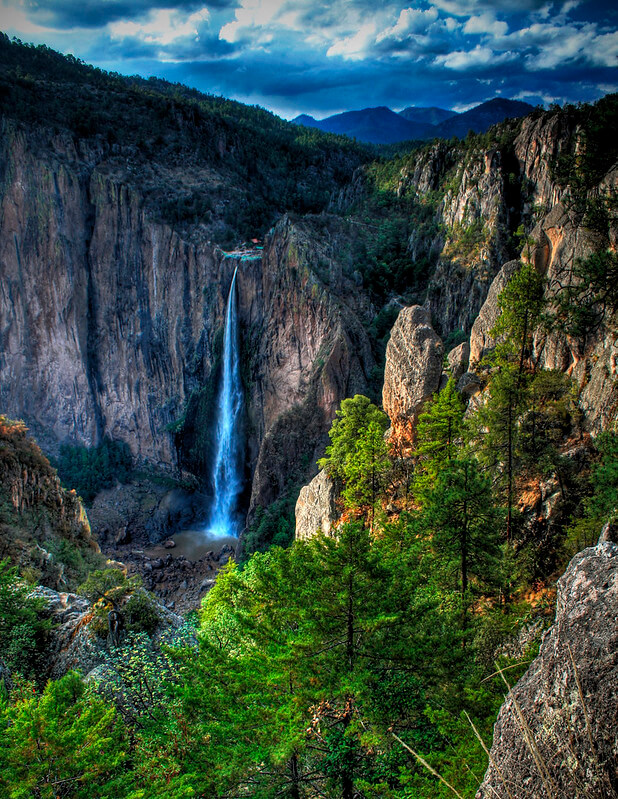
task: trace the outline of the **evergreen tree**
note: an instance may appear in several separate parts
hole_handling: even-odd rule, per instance
[[[0,700],[0,794],[15,799],[34,797],[45,799],[115,799],[119,796],[129,796],[129,787],[124,767],[128,742],[126,731],[112,706],[91,695],[78,675],[71,671],[59,681],[49,683],[40,695],[30,683],[19,683],[9,699]]]
[[[477,592],[494,586],[497,569],[500,518],[493,502],[490,480],[482,474],[476,461],[469,459],[452,460],[439,474],[434,488],[430,494],[425,513],[425,520],[431,535],[432,545],[443,559],[443,565],[449,573],[449,564],[455,563],[458,576],[457,589],[461,596],[462,618],[462,628],[466,627],[468,610],[471,600],[473,578]]]
[[[456,389],[454,379],[449,377],[447,385],[428,402],[419,417],[416,429],[417,441],[416,453],[418,461],[414,478],[414,491],[417,498],[424,499],[432,487],[439,473],[457,454],[461,448],[464,424],[464,406],[460,395]]]

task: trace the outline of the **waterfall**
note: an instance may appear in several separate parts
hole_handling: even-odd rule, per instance
[[[223,347],[222,380],[219,392],[216,435],[216,452],[212,475],[214,498],[209,521],[206,531],[208,535],[213,537],[238,536],[238,522],[236,516],[238,496],[242,487],[241,458],[239,431],[242,402],[242,390],[240,373],[236,289],[237,266],[232,279],[227,302]]]

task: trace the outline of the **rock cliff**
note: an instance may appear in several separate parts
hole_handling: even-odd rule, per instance
[[[20,422],[13,422],[0,415],[0,504],[2,511],[0,522],[0,559],[8,558],[32,579],[40,580],[50,587],[65,588],[73,586],[84,577],[84,569],[95,567],[103,562],[98,546],[93,538],[85,511],[75,492],[63,489],[55,472],[39,448],[27,433],[27,428]]]
[[[208,442],[203,429],[212,429],[213,397],[217,375],[218,337],[223,321],[227,293],[234,268],[239,265],[238,287],[247,407],[248,477],[257,476],[251,495],[251,507],[268,504],[285,486],[291,463],[314,458],[314,450],[342,398],[365,388],[375,361],[363,325],[374,313],[359,297],[336,252],[337,233],[323,244],[314,234],[315,223],[293,223],[286,217],[270,232],[261,257],[230,257],[197,234],[187,237],[153,217],[149,205],[131,180],[130,164],[96,141],[75,140],[69,133],[23,127],[4,118],[0,132],[0,274],[3,282],[0,297],[0,406],[11,416],[24,418],[44,447],[52,452],[64,441],[93,446],[105,436],[128,443],[136,460],[165,469],[188,468],[201,477],[207,472]],[[293,418],[304,411],[310,423],[298,441],[287,442]]]
[[[418,306],[412,306],[401,311],[394,326],[387,346],[383,393],[383,406],[391,421],[393,436],[396,440],[412,442],[414,437],[414,429],[417,417],[426,401],[439,389],[442,372],[444,349],[440,339],[431,326],[431,316],[429,310]]]
[[[618,716],[615,698],[618,687],[618,634],[615,621],[618,617],[618,545],[602,540],[598,546],[584,550],[573,559],[558,584],[556,617],[553,627],[545,634],[539,654],[523,677],[509,693],[496,722],[489,767],[476,798],[501,797],[513,799],[528,797],[567,799],[579,795],[598,798],[615,796],[618,791],[618,749],[615,732],[618,726]]]
[[[301,489],[296,505],[296,525],[295,536],[297,540],[307,539],[312,537],[319,532],[330,536],[333,523],[337,517],[337,512],[335,502],[337,495],[334,484],[323,469],[309,484]]]

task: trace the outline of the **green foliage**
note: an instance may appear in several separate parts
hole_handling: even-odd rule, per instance
[[[133,591],[123,608],[123,613],[126,627],[128,631],[136,633],[145,633],[150,635],[154,633],[161,621],[161,614],[157,603],[153,596],[142,588]]]
[[[442,567],[447,575],[452,572],[451,563],[457,563],[455,572],[458,576],[455,589],[461,593],[464,612],[464,625],[466,621],[466,610],[470,601],[468,594],[474,589],[480,594],[496,586],[500,515],[494,504],[489,478],[482,473],[477,462],[471,459],[448,460],[438,473],[434,487],[428,497],[425,517],[432,539],[432,545],[441,556]]]
[[[109,616],[110,612],[117,614],[124,623],[125,612],[125,605],[129,597],[141,588],[142,582],[138,574],[128,578],[121,569],[109,568],[91,572],[84,583],[78,588],[78,592],[84,596],[92,602],[94,615],[92,627],[98,635],[106,635],[109,629]],[[132,616],[134,629],[144,629],[143,625],[150,626],[154,621],[154,606],[146,608],[147,600],[137,598],[129,612]]]
[[[501,312],[490,334],[495,338],[504,337],[498,348],[498,357],[505,360],[516,359],[520,376],[522,372],[525,360],[530,354],[533,334],[541,319],[541,315],[545,304],[544,295],[545,282],[531,263],[523,263],[518,271],[514,274],[498,297],[498,306]]]
[[[447,385],[428,402],[418,419],[416,430],[417,444],[416,454],[418,458],[414,478],[414,494],[421,502],[433,485],[439,473],[456,456],[463,442],[464,414],[464,407],[460,394],[457,392],[454,379],[449,377]]]
[[[618,323],[618,255],[612,250],[596,251],[586,259],[577,259],[571,270],[568,284],[562,287],[558,296],[558,309],[557,314],[560,325],[569,335],[582,339],[585,345],[586,339],[603,327],[615,330]]]
[[[56,682],[50,682],[40,695],[31,684],[20,682],[8,700],[0,700],[0,793],[8,799],[28,799],[33,796],[42,799],[85,799],[112,799],[127,794],[124,767],[128,743],[126,731],[112,706],[93,696],[76,673],[71,672]]]
[[[329,432],[331,443],[326,449],[325,457],[318,461],[318,465],[321,469],[325,469],[330,476],[345,483],[347,470],[356,452],[356,445],[363,431],[367,429],[373,422],[385,432],[388,426],[388,419],[385,414],[366,397],[358,394],[353,398],[343,399]]]
[[[144,632],[133,632],[117,647],[112,647],[103,668],[93,680],[94,689],[97,694],[116,707],[124,721],[133,729],[143,730],[159,723],[168,703],[171,699],[171,686],[177,682],[182,672],[182,666],[173,658],[169,649],[155,642]],[[184,640],[180,634],[174,640],[176,647]]]
[[[292,486],[281,496],[266,508],[258,507],[253,521],[243,534],[241,562],[255,552],[264,552],[271,546],[288,547],[294,539],[295,527],[295,506],[301,486]]]
[[[86,503],[90,503],[100,490],[114,486],[117,481],[126,482],[130,477],[132,470],[132,458],[130,450],[126,443],[105,438],[101,444],[93,448],[65,445],[61,446],[58,460],[56,464],[60,478],[66,486],[76,490]]]
[[[34,678],[39,674],[44,650],[45,634],[49,627],[49,622],[44,616],[45,600],[31,596],[31,588],[19,577],[17,568],[10,566],[8,560],[1,560],[0,565],[0,663],[4,663],[10,672],[20,673],[27,678]]]

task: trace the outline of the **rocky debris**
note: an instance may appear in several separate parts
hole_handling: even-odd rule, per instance
[[[486,299],[472,327],[470,338],[470,349],[469,364],[471,369],[475,366],[494,348],[496,343],[490,334],[491,329],[495,326],[500,312],[498,305],[498,296],[506,286],[511,278],[520,268],[520,261],[508,261],[500,270],[492,282]]]
[[[465,372],[458,381],[457,386],[457,390],[461,393],[464,398],[469,398],[479,393],[482,388],[482,383],[480,377],[473,372]]]
[[[401,311],[392,329],[386,352],[386,360],[383,391],[383,406],[390,419],[395,440],[412,442],[414,435],[414,426],[416,419],[424,404],[439,388],[442,374],[443,353],[443,344],[431,325],[431,315],[429,309],[419,306],[412,306]]]
[[[153,558],[142,552],[127,553],[126,560],[131,572],[141,575],[145,587],[154,594],[165,607],[171,608],[173,603],[174,610],[178,613],[185,613],[199,608],[202,599],[214,583],[218,572],[234,554],[234,548],[226,544],[218,553],[212,551],[195,560],[190,560],[183,555],[172,555],[173,549],[164,557]]]
[[[447,358],[449,369],[452,376],[457,383],[467,370],[470,357],[470,347],[469,342],[466,341],[454,348],[448,353]]]
[[[163,548],[170,549],[175,548],[176,544],[174,540],[172,539],[166,539],[162,544]]]
[[[295,512],[296,521],[295,536],[297,540],[308,539],[319,533],[330,536],[333,523],[338,516],[335,503],[337,495],[333,481],[327,474],[325,470],[321,470],[310,483],[301,489],[296,505]]]
[[[495,727],[489,767],[476,799],[520,799],[537,798],[568,799],[580,795],[598,799],[615,796],[618,789],[618,707],[616,703],[618,686],[618,545],[604,540],[605,533],[598,545],[584,550],[574,557],[557,586],[556,622],[543,638],[539,654],[523,677],[513,688],[501,709]]]

